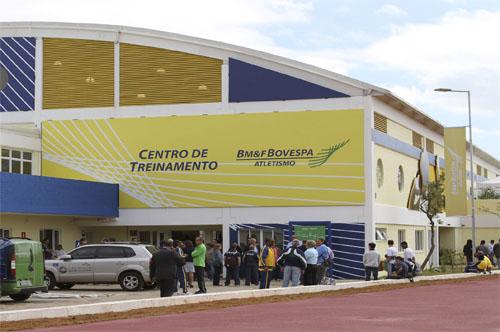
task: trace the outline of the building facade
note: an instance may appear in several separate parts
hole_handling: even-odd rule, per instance
[[[444,166],[443,125],[384,89],[296,61],[233,45],[162,32],[117,26],[47,23],[5,23],[0,25],[0,104],[2,172],[61,179],[113,184],[119,187],[117,212],[96,209],[94,214],[81,213],[86,205],[90,210],[97,202],[75,199],[86,204],[67,211],[35,209],[17,210],[0,206],[2,235],[50,238],[52,244],[61,243],[68,249],[83,235],[92,243],[111,238],[124,241],[135,240],[156,244],[166,238],[188,239],[200,234],[208,241],[215,239],[222,241],[226,249],[232,240],[245,244],[249,235],[258,239],[274,238],[278,246],[286,245],[293,233],[302,237],[325,237],[337,256],[333,274],[336,278],[357,278],[364,274],[361,258],[368,242],[376,241],[382,253],[389,238],[399,242],[407,240],[421,262],[429,247],[428,220],[412,206],[418,199],[418,182],[435,180]],[[470,235],[470,221],[468,216],[448,218],[444,214],[438,223],[439,246],[457,250]],[[483,151],[476,149],[475,180],[491,179],[500,175],[500,162]],[[499,239],[499,216],[485,211],[478,216],[478,238]],[[27,195],[26,206],[35,206],[36,197]],[[106,200],[113,201],[113,189],[108,188]],[[44,187],[37,187],[36,195],[44,196]],[[436,252],[433,264],[439,264]]]

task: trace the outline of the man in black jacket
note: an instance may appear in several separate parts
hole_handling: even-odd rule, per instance
[[[177,269],[181,267],[184,263],[183,258],[178,254],[176,252],[173,247],[173,240],[171,239],[165,241],[161,241],[159,251],[153,254],[150,263],[150,278],[156,280],[160,287],[160,297],[169,297],[174,294],[176,281]]]

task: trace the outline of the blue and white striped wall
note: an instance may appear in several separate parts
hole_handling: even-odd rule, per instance
[[[338,279],[355,279],[364,278],[363,255],[365,248],[365,225],[361,223],[349,223],[317,221],[298,221],[285,224],[234,224],[230,225],[230,243],[238,241],[238,231],[252,229],[252,230],[279,229],[283,230],[284,247],[290,240],[293,233],[293,227],[298,225],[303,226],[321,225],[325,226],[325,237],[326,243],[334,252],[335,258],[333,267],[328,270],[328,276]]]
[[[4,112],[19,111],[30,111],[34,110],[35,97],[35,59],[36,39],[29,37],[2,37],[0,40],[0,83],[4,82],[0,86],[0,111]]]

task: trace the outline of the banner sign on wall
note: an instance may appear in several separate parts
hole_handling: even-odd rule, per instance
[[[465,127],[454,127],[450,128],[444,128],[445,162],[445,184],[446,212],[447,216],[462,216],[467,215],[467,200],[466,177],[466,135]]]
[[[115,183],[120,184],[120,208],[168,207],[306,206],[364,205],[363,110],[343,110],[338,111],[315,111],[196,116],[47,121],[42,126],[43,175]]]

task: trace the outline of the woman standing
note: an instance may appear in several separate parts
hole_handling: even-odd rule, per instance
[[[190,288],[193,288],[194,273],[195,271],[194,269],[193,258],[191,255],[192,251],[193,253],[194,247],[192,241],[188,240],[184,241],[185,246],[184,251],[186,264],[184,266],[185,272],[187,276],[188,282]]]
[[[472,240],[470,239],[468,239],[465,246],[464,245],[463,252],[464,256],[466,259],[466,261],[467,265],[468,265],[473,262],[473,247]]]

